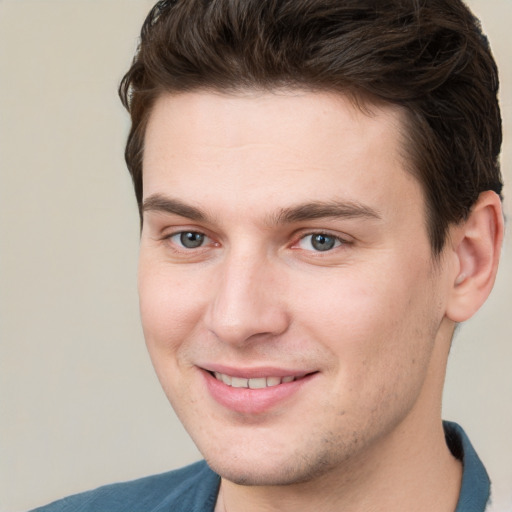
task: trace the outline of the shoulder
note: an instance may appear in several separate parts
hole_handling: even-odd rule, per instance
[[[192,512],[197,511],[205,512],[213,509],[216,500],[220,479],[207,465],[204,460],[180,469],[131,481],[107,485],[90,491],[70,496],[34,510],[33,512],[99,512],[106,511],[110,512],[133,511],[142,512],[147,511],[156,512],[162,510],[169,510],[169,505],[173,506],[172,510]]]

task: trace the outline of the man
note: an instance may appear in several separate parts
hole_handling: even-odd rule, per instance
[[[447,358],[454,329],[483,305],[494,283],[503,233],[498,159],[501,137],[495,64],[476,20],[462,3],[456,0],[416,1],[269,0],[159,1],[145,21],[138,53],[119,90],[133,120],[125,155],[134,183],[142,223],[139,282],[142,322],[149,351],[163,389],[206,461],[171,473],[102,488],[57,502],[44,510],[311,511],[484,511],[489,499],[489,478],[461,427],[441,421],[440,408]]]

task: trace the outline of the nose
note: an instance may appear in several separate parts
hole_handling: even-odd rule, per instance
[[[220,341],[235,345],[242,345],[252,340],[272,338],[286,331],[289,324],[289,319],[284,302],[283,277],[281,272],[264,257],[234,255],[225,260],[222,264],[221,272],[217,276],[217,285],[206,314],[206,322],[209,329]]]

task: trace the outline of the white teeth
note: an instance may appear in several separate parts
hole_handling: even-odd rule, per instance
[[[254,389],[261,389],[267,387],[266,378],[251,378],[253,379],[249,379],[248,384],[249,384],[249,388]]]
[[[246,379],[247,378],[234,377],[218,372],[213,372],[216,379],[231,387],[239,388],[262,389],[266,387],[272,387],[284,383],[290,383],[299,377],[292,376],[280,377],[266,377]]]
[[[231,377],[231,386],[237,388],[247,388],[248,386],[248,379],[241,378],[235,377]]]
[[[267,387],[270,387],[275,386],[281,384],[281,378],[279,377],[267,377],[266,379],[266,383]]]
[[[230,376],[223,374],[222,373],[221,378],[222,382],[227,385],[230,386],[232,385],[232,379]]]
[[[214,372],[214,374],[217,380],[219,380],[223,382],[227,385],[231,386],[232,384],[232,378],[229,376],[218,372]]]

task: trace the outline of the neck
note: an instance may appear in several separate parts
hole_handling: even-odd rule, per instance
[[[395,437],[400,438],[400,446],[391,442],[385,447],[375,447],[374,453],[366,456],[366,460],[348,461],[344,466],[310,481],[287,486],[264,487],[238,485],[223,479],[217,505],[216,512],[304,512],[314,510],[321,512],[358,512],[372,510],[395,512],[408,512],[412,510],[419,512],[453,512],[456,508],[462,475],[462,465],[451,454],[445,441],[440,419],[439,426],[433,434],[418,444],[417,432],[407,432],[407,426],[401,426]],[[415,441],[410,443],[404,443],[404,437]]]

